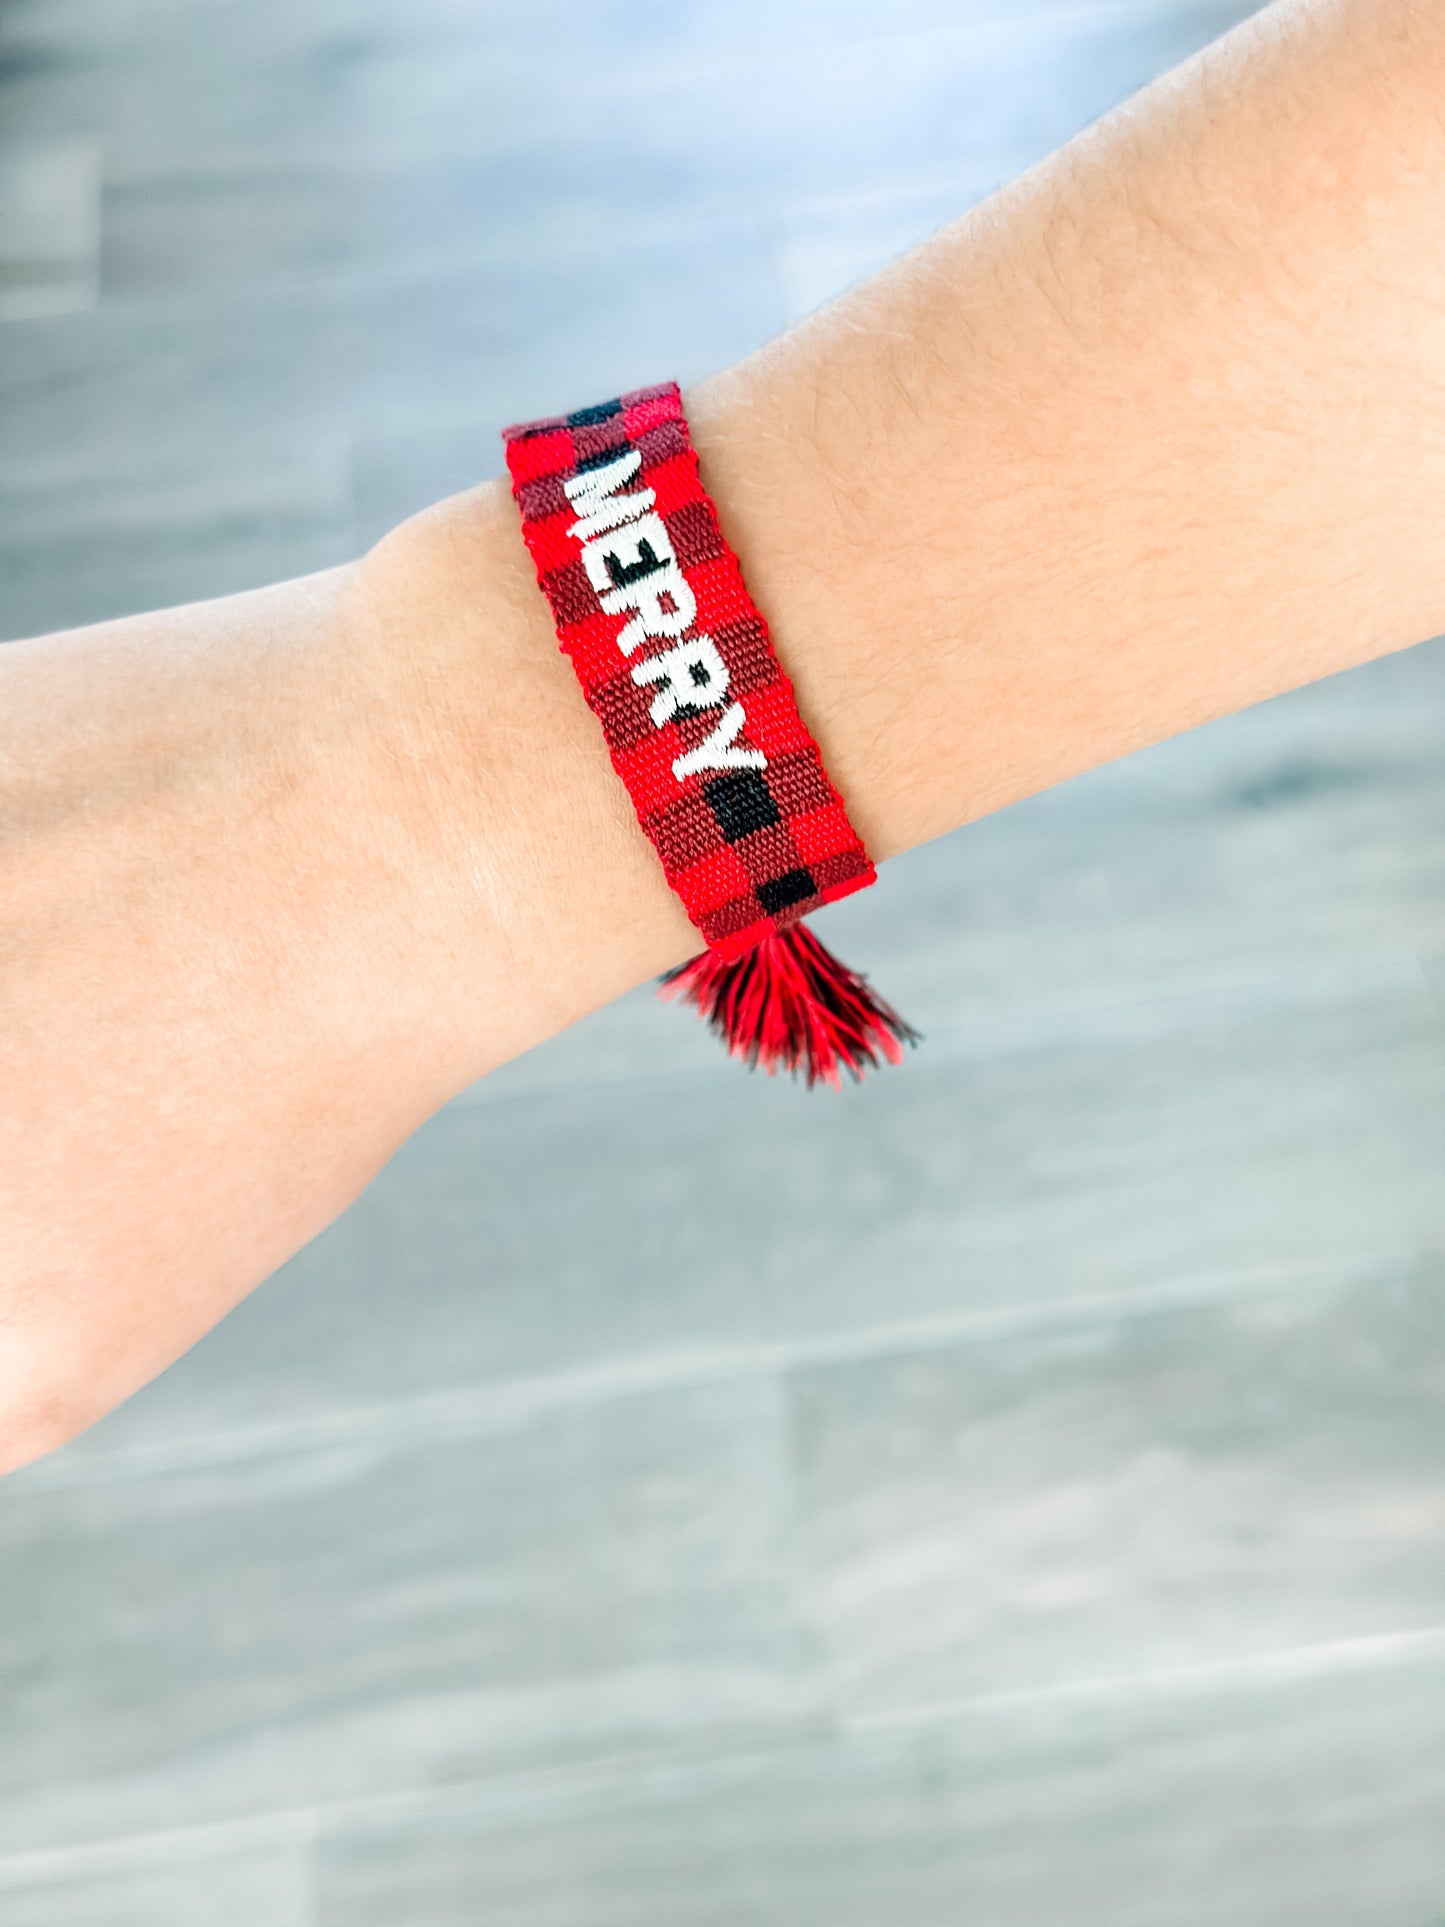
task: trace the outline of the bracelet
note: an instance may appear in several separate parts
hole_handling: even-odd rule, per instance
[[[876,881],[876,871],[826,771],[700,476],[676,383],[665,383],[570,413],[504,429],[506,458],[526,540],[564,652],[569,657],[641,824],[707,949],[663,980],[664,991],[695,1002],[738,1057],[837,1085],[841,1068],[856,1076],[883,1057],[896,1062],[917,1034],[801,925],[808,912]]]

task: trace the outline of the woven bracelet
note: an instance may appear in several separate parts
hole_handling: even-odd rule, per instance
[[[605,735],[612,762],[674,888],[708,948],[662,981],[664,992],[695,1002],[738,1056],[835,1084],[884,1058],[897,1062],[916,1033],[855,974],[837,961],[800,922],[808,912],[876,881],[875,869],[832,784],[701,480],[676,384],[667,382],[574,412],[505,429],[506,457],[525,537],[560,640]]]

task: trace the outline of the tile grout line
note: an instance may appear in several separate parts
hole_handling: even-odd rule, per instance
[[[1356,1635],[1315,1644],[1239,1656],[1207,1663],[1132,1675],[1109,1675],[1033,1688],[1019,1688],[965,1698],[844,1716],[839,1725],[843,1732],[860,1734],[920,1728],[1033,1707],[1100,1704],[1121,1700],[1175,1700],[1231,1692],[1261,1691],[1445,1656],[1445,1624],[1376,1634]]]
[[[287,1849],[312,1856],[327,1827],[388,1823],[422,1811],[431,1814],[552,1787],[563,1792],[613,1786],[660,1772],[697,1780],[836,1744],[949,1727],[970,1728],[980,1721],[1043,1708],[1076,1709],[1200,1699],[1234,1693],[1279,1691],[1330,1679],[1445,1660],[1445,1624],[1333,1640],[1154,1673],[1108,1676],[958,1699],[938,1705],[842,1716],[831,1733],[792,1737],[770,1747],[683,1755],[658,1751],[617,1754],[424,1786],[414,1786],[161,1831],[0,1855],[0,1894],[122,1871],[212,1861],[244,1848]]]
[[[1420,955],[1402,940],[1341,951],[1307,966],[1301,960],[1239,976],[1208,977],[1133,989],[1118,997],[1096,996],[986,1009],[965,1020],[929,1030],[924,1039],[927,1061],[906,1060],[901,1074],[920,1074],[939,1064],[990,1062],[1070,1044],[1083,1046],[1199,1035],[1246,1013],[1315,1010],[1322,1002],[1420,982]],[[453,1096],[429,1119],[517,1104],[540,1103],[694,1080],[720,1084],[737,1076],[737,1066],[727,1061],[650,1064],[587,1077],[574,1077],[504,1088],[507,1073],[531,1054],[525,1053]]]
[[[1406,1246],[1395,1250],[1364,1251],[1316,1265],[1280,1265],[1202,1273],[1153,1287],[1013,1305],[869,1327],[849,1333],[673,1352],[264,1426],[48,1459],[15,1475],[17,1492],[40,1494],[299,1454],[335,1451],[381,1452],[511,1431],[558,1413],[634,1398],[962,1346],[987,1345],[1104,1323],[1115,1323],[1266,1298],[1297,1298],[1368,1285],[1388,1285],[1418,1275],[1428,1261],[1424,1252]]]
[[[1425,986],[1427,995],[1435,1011],[1442,1030],[1442,1040],[1445,1040],[1445,968],[1437,961],[1432,961],[1431,953],[1416,949],[1413,954]]]

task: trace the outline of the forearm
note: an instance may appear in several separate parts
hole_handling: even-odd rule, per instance
[[[1445,8],[1395,0],[1275,7],[1131,103],[872,284],[707,389],[698,439],[755,589],[795,657],[802,698],[863,831],[884,855],[907,847],[1099,762],[1445,628],[1445,250],[1439,215],[1445,175]]]
[[[367,656],[350,617],[355,571],[340,570],[275,589],[0,648],[0,1464],[74,1432],[158,1370],[344,1206],[408,1132],[445,1098],[452,906],[437,891],[424,774],[437,748],[406,688],[411,667],[398,647]]]
[[[1144,743],[1445,627],[1445,575],[1433,526],[1445,479],[1445,251],[1435,233],[1445,158],[1445,25],[1432,7],[1356,1],[1275,10],[1137,101],[825,315],[686,397],[705,477],[855,823],[880,858]],[[0,1131],[0,1459],[37,1451],[126,1395],[335,1215],[420,1119],[473,1077],[696,948],[555,644],[505,490],[492,483],[405,525],[353,570],[222,604],[0,652],[0,983],[6,1099]]]
[[[1436,528],[1445,489],[1445,253],[1437,216],[1445,165],[1445,10],[1388,0],[1276,7],[1138,98],[916,252],[779,341],[685,397],[705,475],[854,821],[883,858],[1132,749],[1445,629],[1445,549]],[[690,942],[552,636],[504,489],[497,484],[446,503],[397,533],[372,561],[379,606],[401,623],[413,594],[431,595],[421,621],[453,635],[466,734],[492,743],[483,780],[488,822],[516,813],[495,849],[522,864],[507,918],[529,982],[548,985],[547,1009],[521,1019],[526,1042],[683,954]],[[490,1067],[496,1036],[482,1026],[475,1069]]]

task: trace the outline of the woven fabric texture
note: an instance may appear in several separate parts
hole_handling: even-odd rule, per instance
[[[874,882],[876,873],[798,713],[793,692],[702,483],[675,382],[630,392],[603,404],[504,430],[507,461],[526,539],[561,642],[605,735],[613,764],[689,916],[712,951],[736,957],[820,906]]]

